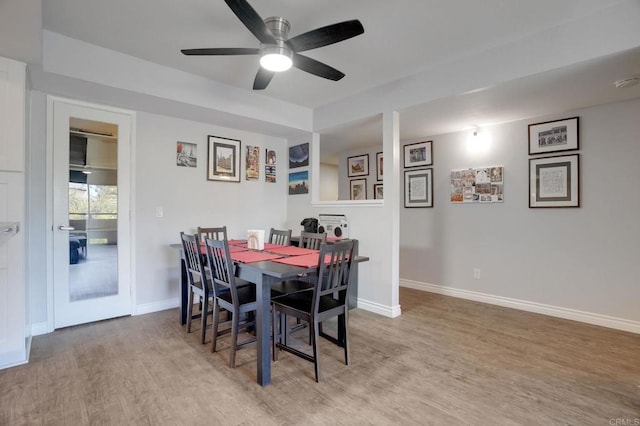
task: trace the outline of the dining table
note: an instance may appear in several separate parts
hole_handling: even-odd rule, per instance
[[[271,383],[271,320],[270,316],[271,292],[271,284],[297,278],[301,275],[314,273],[317,269],[317,264],[311,265],[303,260],[304,254],[299,256],[287,255],[288,250],[291,254],[291,249],[281,248],[279,253],[282,257],[271,259],[269,249],[277,250],[270,244],[265,250],[256,252],[263,253],[268,260],[253,261],[259,259],[260,255],[255,255],[253,259],[241,261],[235,259],[241,258],[232,252],[230,257],[234,258],[235,276],[254,284],[256,288],[257,307],[255,321],[255,329],[257,345],[257,381],[262,387]],[[181,291],[180,304],[180,321],[183,326],[186,322],[188,299],[188,282],[184,252],[181,244],[171,244],[171,247],[179,249],[181,254],[180,259],[181,277],[180,284]],[[352,263],[351,278],[349,295],[351,308],[356,307],[357,289],[357,266],[359,262],[369,261],[368,257],[358,255],[358,241],[354,239],[354,257]],[[242,241],[230,240],[230,248],[233,243],[237,243],[236,247],[241,247]]]

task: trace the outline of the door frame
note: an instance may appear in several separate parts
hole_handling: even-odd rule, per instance
[[[46,231],[45,240],[47,257],[46,261],[47,279],[46,287],[47,291],[47,332],[53,332],[55,328],[54,262],[54,233],[55,229],[54,218],[54,186],[53,182],[54,172],[54,104],[59,103],[64,103],[74,106],[102,110],[106,112],[121,114],[129,116],[131,125],[129,149],[129,167],[124,169],[118,168],[129,177],[129,195],[128,199],[129,207],[128,217],[129,221],[129,231],[124,242],[129,245],[129,259],[130,307],[130,314],[134,315],[136,311],[135,248],[135,157],[136,135],[136,111],[129,110],[50,95],[47,95],[46,140]]]

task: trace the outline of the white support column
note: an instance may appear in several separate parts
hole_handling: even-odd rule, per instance
[[[399,223],[403,189],[400,179],[400,167],[401,161],[399,131],[399,111],[384,111],[383,116],[383,140],[384,174],[383,180],[384,188],[384,206],[385,214],[389,219],[391,239],[389,258],[391,267],[391,304],[394,317],[401,314],[399,302],[399,238],[400,228]]]

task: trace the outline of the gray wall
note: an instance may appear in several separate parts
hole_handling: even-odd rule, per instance
[[[428,137],[434,141],[434,209],[401,209],[400,260],[401,279],[553,306],[639,322],[640,278],[640,198],[637,192],[640,124],[640,100],[627,102],[605,105],[486,128],[492,138],[491,149],[483,154],[470,154],[466,148],[468,132],[455,133]],[[529,209],[528,204],[528,171],[527,124],[570,117],[580,116],[580,164],[581,208]],[[502,164],[505,168],[504,203],[485,205],[452,204],[449,200],[451,170]],[[481,268],[481,279],[473,279],[473,268]]]

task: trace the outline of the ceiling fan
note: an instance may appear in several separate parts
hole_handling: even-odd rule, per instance
[[[260,48],[214,48],[184,49],[180,51],[185,55],[261,55],[260,62],[261,66],[256,75],[253,86],[253,90],[262,90],[266,88],[276,73],[287,70],[292,66],[314,75],[334,81],[340,80],[345,74],[330,66],[298,53],[336,43],[364,33],[364,29],[359,20],[350,20],[326,26],[301,34],[289,39],[287,38],[290,28],[290,24],[286,19],[279,17],[270,17],[264,20],[257,13],[246,0],[224,0],[233,12],[260,42]]]

